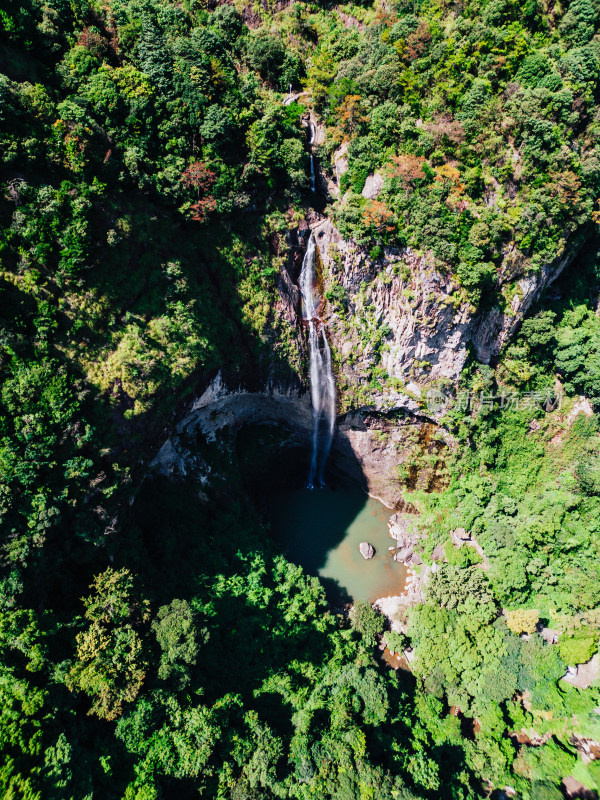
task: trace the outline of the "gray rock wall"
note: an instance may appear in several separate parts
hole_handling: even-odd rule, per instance
[[[573,242],[571,247],[539,272],[516,279],[510,276],[508,261],[504,276],[512,297],[502,310],[495,307],[481,314],[472,306],[452,276],[440,274],[430,256],[408,249],[385,248],[377,260],[372,259],[364,248],[343,239],[330,220],[316,217],[310,222],[322,257],[324,291],[345,298],[346,311],[340,311],[340,302],[329,303],[327,322],[332,341],[339,355],[338,368],[347,392],[362,394],[368,390],[371,405],[378,409],[401,407],[414,411],[423,405],[419,400],[428,386],[454,384],[462,371],[470,343],[474,348],[478,359],[486,364],[497,357],[524,317],[543,292],[571,262],[581,248],[582,238]],[[382,368],[388,376],[381,391],[367,389],[373,369]],[[405,397],[413,398],[417,405],[406,404]]]
[[[386,248],[376,260],[354,242],[344,240],[330,221],[314,213],[308,218],[319,249],[323,294],[330,298],[322,310],[334,352],[338,398],[338,423],[331,456],[337,469],[362,484],[365,490],[392,508],[402,507],[407,475],[400,465],[420,454],[439,452],[441,444],[431,444],[431,430],[437,421],[425,403],[428,387],[449,388],[460,378],[470,343],[485,364],[497,355],[543,290],[560,275],[578,251],[576,244],[537,274],[512,280],[513,297],[503,310],[493,309],[479,315],[450,276],[440,274],[429,257],[408,249]],[[206,442],[231,447],[232,437],[245,424],[269,424],[286,426],[293,442],[310,448],[312,425],[312,414],[305,370],[306,333],[300,322],[299,293],[295,282],[302,258],[302,239],[292,236],[287,241],[290,257],[277,282],[278,299],[273,310],[274,327],[269,336],[276,344],[278,323],[291,332],[297,373],[290,382],[280,380],[274,370],[264,385],[250,390],[225,384],[220,374],[194,403],[158,453],[153,466],[168,474],[194,474],[201,483],[210,481],[211,467],[193,447],[198,435]],[[412,467],[412,488],[429,488],[435,484],[435,468]],[[446,447],[454,444],[441,427]]]

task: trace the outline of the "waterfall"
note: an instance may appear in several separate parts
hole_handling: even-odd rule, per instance
[[[309,334],[310,380],[313,415],[313,427],[312,454],[309,475],[307,484],[308,488],[314,488],[315,484],[324,485],[324,469],[331,445],[335,426],[335,385],[333,375],[331,353],[323,324],[318,315],[319,307],[321,300],[317,293],[316,281],[316,245],[314,237],[311,233],[306,250],[299,279],[299,283],[303,304],[303,319],[308,322]]]
[[[308,143],[311,148],[310,157],[310,164],[311,186],[311,191],[316,193],[316,177],[314,161],[314,156],[312,150],[312,146],[314,142],[315,136],[315,128],[312,122],[309,124],[310,138]]]

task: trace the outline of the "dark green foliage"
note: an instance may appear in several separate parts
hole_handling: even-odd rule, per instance
[[[380,13],[377,24],[359,30],[342,19],[315,15],[320,35],[317,50],[308,68],[308,85],[333,132],[331,150],[348,138],[348,171],[339,184],[345,200],[333,208],[342,231],[365,243],[407,244],[433,253],[440,267],[455,274],[474,305],[501,303],[496,284],[506,276],[499,270],[510,249],[512,270],[521,275],[547,265],[588,219],[597,197],[597,179],[586,165],[595,158],[595,124],[589,114],[599,67],[598,54],[593,41],[598,12],[589,0],[572,3],[554,14],[533,1],[529,5],[490,1],[464,4],[457,15],[448,20],[446,4],[434,1],[401,10],[400,4]],[[388,227],[377,230],[364,223],[372,203],[360,196],[367,176],[377,170],[385,181],[377,200],[390,214]],[[411,167],[411,159],[421,159],[419,180]],[[492,223],[493,233],[482,238],[479,227]],[[577,153],[566,154],[575,139],[579,142]]]
[[[445,422],[464,444],[450,463],[451,485],[438,496],[419,496],[428,534],[427,549],[444,542],[449,563],[430,576],[425,604],[412,610],[408,632],[416,654],[415,669],[429,692],[476,721],[475,742],[467,748],[469,764],[500,782],[520,780],[523,791],[554,795],[561,778],[576,769],[569,731],[585,729],[589,713],[598,696],[597,688],[573,689],[561,680],[569,667],[588,661],[598,648],[598,494],[598,421],[587,405],[564,397],[562,408],[522,402],[519,408],[476,409],[465,415],[451,411]],[[484,392],[511,394],[516,386],[533,388],[543,397],[546,390],[554,391],[554,373],[558,357],[576,379],[594,385],[593,358],[588,370],[577,359],[577,348],[562,348],[560,344],[586,331],[592,342],[593,316],[582,301],[595,283],[595,267],[583,261],[562,282],[563,292],[573,281],[572,295],[558,299],[525,322],[515,343],[507,348],[496,370],[476,366],[465,371],[464,386],[484,387]],[[532,730],[546,733],[549,743],[538,749],[525,746],[516,751],[503,745],[507,732]],[[449,540],[449,532],[458,528],[467,529],[486,558],[473,564]],[[531,616],[527,637],[514,635],[516,609]],[[545,643],[539,634],[546,627],[557,630],[558,645]],[[589,785],[595,785],[591,776],[583,776]],[[569,394],[578,390],[565,382]]]
[[[287,63],[287,53],[282,40],[262,31],[247,39],[247,59],[251,66],[260,73],[262,78],[273,85],[277,85],[284,77],[289,77],[286,69]]]
[[[531,800],[561,800],[563,795],[560,789],[549,781],[535,781],[532,785],[531,796],[530,794]]]
[[[600,325],[596,316],[583,305],[565,314],[556,336],[556,349],[555,362],[556,368],[565,378],[565,388],[571,393],[583,393],[596,400],[600,393]]]
[[[550,382],[550,373],[557,373],[563,383],[566,394],[585,394],[594,405],[600,396],[600,326],[596,315],[591,307],[595,295],[598,276],[598,259],[594,250],[579,258],[569,276],[568,296],[552,302],[550,310],[540,310],[524,321],[517,341],[507,349],[505,362],[509,379],[517,384],[542,388]]]
[[[371,646],[375,644],[376,638],[383,630],[383,618],[374,610],[370,604],[361,601],[354,604],[350,614],[350,619],[352,627],[361,634],[367,646]]]
[[[170,797],[383,800],[466,800],[512,785],[523,798],[554,797],[561,778],[575,770],[573,735],[597,738],[598,689],[581,691],[560,682],[567,666],[590,657],[598,646],[600,475],[596,418],[577,417],[568,429],[531,436],[544,411],[485,413],[448,422],[459,443],[447,491],[423,503],[428,550],[445,542],[448,563],[429,577],[426,601],[411,611],[408,632],[383,635],[391,650],[415,650],[414,676],[391,673],[373,660],[385,620],[367,603],[356,603],[348,621],[329,612],[321,584],[274,552],[231,454],[199,436],[193,445],[201,479],[169,480],[150,469],[169,424],[220,370],[236,386],[296,381],[302,355],[277,302],[287,234],[302,212],[308,181],[304,102],[322,114],[328,129],[321,162],[346,141],[349,170],[341,179],[342,201],[331,210],[342,232],[367,246],[380,264],[386,247],[408,245],[431,253],[438,267],[454,275],[475,305],[509,303],[496,289],[510,249],[515,278],[550,263],[588,219],[600,191],[595,98],[598,69],[596,6],[587,0],[554,7],[492,0],[449,8],[440,1],[339,7],[293,3],[272,14],[267,4],[211,7],[194,0],[22,0],[0,8],[0,259],[0,794],[6,798],[159,800]],[[600,344],[589,271],[570,281],[584,287],[529,318],[499,367],[472,370],[472,388],[492,390],[494,376],[519,387],[549,387],[557,372],[569,392],[600,396]],[[559,647],[510,634],[501,610],[524,605],[561,630]],[[523,730],[550,734],[545,746],[515,748],[509,734]],[[484,551],[448,544],[450,529],[469,528]],[[377,170],[383,178],[382,192],[373,201],[361,196],[367,177]],[[326,298],[349,316],[349,295],[340,284]],[[279,93],[304,87],[309,93],[285,106]],[[564,435],[559,456],[548,456],[548,439]],[[377,328],[378,348],[391,331]]]
[[[173,678],[173,672],[182,684],[189,680],[188,667],[195,664],[199,651],[200,640],[205,641],[209,637],[206,629],[199,631],[196,626],[193,613],[188,603],[184,600],[174,599],[170,604],[159,609],[156,620],[151,624],[162,652],[158,676],[163,679]]]

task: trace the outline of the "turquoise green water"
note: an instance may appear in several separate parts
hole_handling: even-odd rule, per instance
[[[345,488],[333,490],[328,487],[314,490],[302,489],[279,492],[269,500],[267,514],[273,535],[288,558],[304,567],[308,572],[321,578],[330,599],[348,601],[363,600],[373,602],[376,598],[400,594],[404,585],[405,567],[392,559],[392,553],[387,549],[395,544],[389,535],[387,524],[391,512],[378,502],[368,497],[359,490]],[[359,544],[363,541],[371,543],[376,551],[373,559],[365,560],[359,552]]]

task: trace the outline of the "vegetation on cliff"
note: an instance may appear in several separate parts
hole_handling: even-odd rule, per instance
[[[474,304],[495,292],[498,279],[505,283],[519,273],[538,270],[561,255],[574,232],[590,218],[600,191],[600,160],[596,98],[600,64],[600,44],[595,36],[597,12],[591,0],[577,0],[559,11],[537,3],[475,2],[458,5],[441,0],[416,3],[400,2],[360,10],[352,25],[345,16],[306,8],[296,15],[315,32],[318,44],[308,63],[306,84],[327,124],[327,150],[332,156],[343,199],[333,212],[342,233],[360,242],[376,244],[407,244],[433,253],[441,268],[454,272]],[[380,193],[364,192],[366,177],[376,172],[381,176]],[[347,171],[339,157],[344,151]]]
[[[0,256],[0,793],[7,798],[309,798],[472,798],[514,785],[522,798],[557,798],[561,779],[572,773],[593,789],[600,777],[578,757],[573,737],[596,740],[598,690],[568,687],[558,681],[567,666],[589,658],[598,647],[598,436],[596,418],[493,410],[445,420],[460,446],[448,467],[451,483],[441,495],[420,498],[431,548],[459,525],[472,530],[487,552],[487,571],[462,548],[431,582],[426,603],[412,612],[407,630],[417,655],[414,678],[379,669],[372,656],[381,621],[366,606],[346,621],[328,611],[321,586],[274,551],[240,481],[238,466],[214,446],[205,453],[220,478],[201,492],[193,480],[170,482],[147,468],[169,420],[219,369],[249,384],[297,374],[302,357],[289,323],[277,311],[278,283],[287,255],[284,236],[296,225],[309,196],[304,104],[282,102],[289,87],[327,123],[321,164],[347,148],[348,171],[338,170],[340,198],[330,210],[342,232],[368,245],[377,259],[384,244],[407,244],[431,251],[475,304],[504,303],[496,284],[539,269],[564,251],[575,232],[593,224],[600,179],[597,145],[598,13],[591,0],[555,5],[488,0],[463,5],[430,0],[339,6],[303,3],[211,6],[195,0],[24,0],[0,3]],[[594,304],[597,276],[591,265],[565,278],[562,297],[539,307],[494,370],[472,363],[463,376],[466,389],[545,390],[558,374],[569,394],[597,395],[600,337]],[[559,647],[544,645],[534,631],[536,616],[560,628]],[[362,197],[366,177],[377,170],[384,179],[379,197]],[[529,744],[508,734],[532,730]]]

